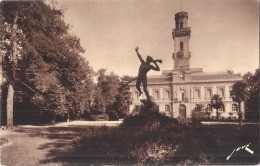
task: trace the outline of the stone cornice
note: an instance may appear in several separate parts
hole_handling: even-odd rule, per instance
[[[231,79],[233,80],[227,79],[223,79],[221,80],[203,80],[184,82],[157,82],[149,83],[148,81],[148,86],[151,85],[173,85],[171,84],[176,85],[180,85],[185,84],[183,85],[192,84],[199,84],[204,83],[209,84],[224,83],[230,83],[242,80],[243,79]],[[131,86],[135,86],[135,84],[128,84]]]
[[[208,83],[215,82],[213,83],[218,82],[234,82],[242,80],[243,79],[237,78],[233,79],[222,79],[208,80],[199,80],[193,81],[193,80],[189,82],[192,83]]]
[[[171,85],[172,82],[153,82],[151,83],[152,82],[149,83],[148,81],[148,85]],[[135,86],[136,84],[135,83],[131,83],[131,84],[128,85],[130,86]]]

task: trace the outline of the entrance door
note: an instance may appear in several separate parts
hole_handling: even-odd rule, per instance
[[[185,117],[186,119],[186,106],[182,104],[179,106],[179,116],[181,117]]]

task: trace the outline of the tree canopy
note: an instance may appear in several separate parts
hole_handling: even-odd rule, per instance
[[[1,41],[0,45],[3,58],[3,74],[6,81],[6,87],[14,86],[14,110],[28,110],[37,114],[43,114],[49,120],[63,118],[76,119],[82,117],[81,115],[87,113],[102,113],[107,114],[117,119],[123,117],[127,114],[128,108],[131,102],[131,96],[128,84],[134,78],[127,76],[120,77],[112,72],[107,74],[105,69],[101,69],[96,72],[97,80],[97,85],[93,80],[95,73],[89,65],[87,60],[82,56],[85,52],[80,43],[80,39],[75,35],[70,33],[70,26],[64,22],[64,10],[56,8],[54,4],[47,4],[44,0],[34,1],[7,1],[5,0],[0,3],[1,12],[0,21],[1,21],[0,28]],[[6,102],[6,98],[11,95],[5,90],[5,100],[1,100]]]
[[[246,108],[245,117],[249,119],[254,119],[259,120],[259,114],[260,108],[259,104],[260,86],[260,73],[258,68],[257,70],[256,68],[255,73],[247,72],[247,73],[243,75],[243,82],[245,85],[245,95],[246,93],[245,104]]]
[[[76,36],[69,33],[69,25],[64,22],[63,14],[64,10],[55,8],[53,5],[49,5],[42,1],[1,1],[1,46],[4,57],[3,68],[3,73],[7,81],[13,84],[17,95],[21,95],[22,102],[31,104],[39,110],[57,116],[64,116],[68,115],[72,118],[77,118],[84,110],[89,108],[92,100],[93,86],[93,70],[83,56],[84,50],[80,44],[80,39]],[[14,47],[18,50],[18,61],[15,67],[12,57],[10,58]],[[11,34],[14,25],[18,26],[15,32],[15,39]],[[17,45],[12,44],[12,40],[16,40]],[[15,75],[11,75],[13,70],[15,70]],[[26,99],[30,101],[23,101]]]
[[[259,121],[259,110],[260,112],[259,103],[260,85],[259,81],[260,77],[259,69],[257,69],[256,68],[255,73],[247,72],[247,73],[243,75],[243,80],[234,83],[233,88],[231,92],[231,95],[234,102],[238,102],[239,104],[239,110],[240,108],[240,104],[242,101],[245,102],[245,109],[246,107],[245,114],[245,118],[250,119],[258,119]]]
[[[211,99],[211,103],[210,101],[211,106],[217,110],[217,118],[219,121],[219,112],[218,112],[220,108],[224,106],[223,99],[223,98],[219,96],[221,95],[216,94],[214,94]]]
[[[128,108],[131,103],[131,94],[129,90],[129,86],[126,84],[133,79],[132,78],[128,76],[124,76],[120,78],[120,77],[112,72],[108,74],[107,75],[106,69],[100,69],[97,73],[97,84],[95,90],[93,105],[93,107],[92,111],[95,113],[105,113],[109,115],[111,119],[115,119],[122,118],[127,114]]]

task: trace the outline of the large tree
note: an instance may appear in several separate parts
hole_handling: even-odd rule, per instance
[[[134,78],[129,76],[124,76],[120,78],[120,81],[117,95],[115,96],[115,100],[110,110],[109,109],[111,115],[113,116],[117,119],[126,117],[126,116],[129,112],[129,107],[132,102],[131,94],[129,84],[131,82],[135,79]]]
[[[219,96],[221,95],[215,94],[211,97],[211,102],[210,103],[212,107],[216,109],[217,113],[216,111],[217,117],[218,121],[219,119],[219,109],[224,106],[223,100],[222,97]]]
[[[128,84],[134,80],[134,78],[127,76],[120,77],[112,72],[108,74],[106,70],[107,69],[100,69],[97,73],[97,82],[94,97],[92,110],[92,114],[98,113],[107,114],[109,115],[110,119],[113,119],[124,118],[128,112],[129,106],[131,103],[131,96],[130,89],[128,85]]]
[[[239,106],[239,111],[241,106],[241,104],[240,104],[243,100],[245,103],[245,118],[250,119],[254,119],[259,120],[259,110],[260,112],[259,103],[260,85],[259,81],[260,77],[259,69],[256,69],[255,73],[247,72],[247,73],[243,75],[243,80],[235,83],[234,82],[233,89],[231,92],[231,94],[233,101],[238,102]]]
[[[63,21],[63,10],[55,8],[52,4],[48,5],[43,1],[2,1],[1,4],[1,32],[1,44],[2,52],[4,56],[3,61],[3,72],[8,84],[7,102],[8,100],[7,109],[8,115],[12,114],[12,110],[14,97],[13,94],[18,95],[23,99],[28,99],[28,101],[21,100],[24,104],[31,105],[52,116],[52,117],[70,115],[71,118],[77,118],[84,110],[90,108],[92,93],[92,81],[93,71],[86,60],[82,56],[85,50],[81,47],[79,38],[74,35],[69,34],[69,26]],[[11,120],[10,125],[12,124]]]
[[[241,106],[241,102],[245,101],[247,97],[246,89],[246,85],[243,81],[239,81],[235,83],[234,82],[233,88],[231,92],[231,96],[233,101],[238,103],[239,113],[239,122],[240,124],[242,119],[241,115],[242,117]]]
[[[245,91],[247,95],[246,102],[245,100],[246,108],[246,118],[259,120],[259,114],[260,108],[259,103],[260,85],[260,70],[258,69],[256,69],[254,74],[250,72],[249,72],[245,74],[244,73],[243,80],[246,86]]]
[[[106,69],[99,69],[97,73],[97,80],[96,91],[94,97],[93,109],[98,112],[102,113],[106,113],[112,106],[115,101],[115,97],[118,93],[119,84],[120,80],[118,75],[117,75],[112,72],[108,74],[107,75]]]

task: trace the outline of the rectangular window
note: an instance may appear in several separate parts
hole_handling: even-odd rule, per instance
[[[170,98],[170,95],[168,90],[166,91],[165,92],[165,98],[168,99]]]
[[[194,97],[195,99],[199,99],[200,97],[200,89],[195,89],[194,92]]]
[[[154,99],[159,99],[159,91],[154,91]]]
[[[182,93],[182,101],[186,100],[185,99],[185,95],[186,94]]]

